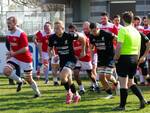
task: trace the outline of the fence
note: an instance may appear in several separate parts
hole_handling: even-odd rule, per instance
[[[28,11],[5,11],[1,12],[0,17],[0,35],[5,35],[5,34],[7,30],[6,19],[11,16],[13,16],[17,17],[18,21],[18,25],[29,35],[31,35],[35,33],[37,31],[43,29],[43,26],[46,21],[51,21],[49,22],[55,23],[53,22],[59,19],[63,20],[65,23],[65,10],[63,11],[56,11],[44,12]]]

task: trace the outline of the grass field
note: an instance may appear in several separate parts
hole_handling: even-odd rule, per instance
[[[87,91],[85,95],[82,96],[82,99],[80,103],[76,105],[75,104],[67,105],[65,103],[65,92],[63,86],[54,87],[52,84],[52,80],[49,85],[45,85],[43,81],[44,80],[41,80],[37,82],[41,91],[42,95],[40,98],[35,99],[31,98],[33,95],[33,93],[31,89],[28,85],[24,85],[22,91],[17,93],[16,92],[16,86],[12,86],[8,85],[8,80],[4,77],[0,77],[0,113],[122,113],[124,112],[120,112],[112,111],[112,108],[117,106],[119,101],[119,97],[115,95],[115,98],[109,100],[103,99],[106,95],[105,91],[100,94],[95,93],[88,91]],[[130,92],[129,91],[128,101],[125,113],[150,113],[150,106],[148,106],[144,109],[140,110],[137,108],[139,108],[138,99]],[[150,100],[150,91],[149,87],[142,87],[142,90],[144,93],[145,98]],[[84,83],[87,89],[89,86],[89,82],[86,81],[88,80],[84,80]]]

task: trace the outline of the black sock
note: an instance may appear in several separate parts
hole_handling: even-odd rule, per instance
[[[21,71],[19,67],[16,67],[16,75],[20,77],[21,73],[20,71]]]
[[[70,86],[71,92],[75,94],[76,93],[76,89],[74,84],[73,84]]]
[[[111,95],[112,95],[112,93],[111,89],[107,89],[109,90],[106,90],[106,94],[107,93]]]
[[[128,89],[122,88],[120,90],[120,107],[124,108],[125,107],[128,94]]]
[[[138,97],[140,101],[144,100],[144,98],[141,91],[136,85],[132,85],[130,88],[134,94]]]
[[[70,88],[68,82],[62,84],[64,85],[64,86],[67,91],[69,91]]]
[[[138,83],[136,76],[135,78],[134,76],[134,81],[137,85]]]

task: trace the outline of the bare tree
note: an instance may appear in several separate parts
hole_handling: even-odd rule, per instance
[[[35,8],[40,6],[40,0],[12,0],[14,3],[25,6],[31,8]]]

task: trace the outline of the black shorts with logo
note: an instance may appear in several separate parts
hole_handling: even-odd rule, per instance
[[[118,76],[123,77],[127,77],[128,75],[129,79],[132,79],[136,73],[137,66],[138,60],[138,56],[136,55],[121,55],[116,65],[116,69]]]

